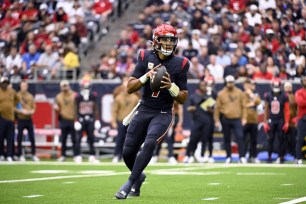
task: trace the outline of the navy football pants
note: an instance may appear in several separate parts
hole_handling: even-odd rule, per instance
[[[25,128],[28,132],[28,136],[30,140],[31,144],[31,154],[34,155],[36,154],[35,149],[36,148],[35,143],[34,132],[33,123],[32,119],[18,119],[18,132],[17,137],[18,147],[17,156],[21,156],[22,152],[22,145],[23,131]]]
[[[298,122],[297,128],[298,134],[297,133],[296,148],[296,159],[301,159],[303,158],[302,153],[302,148],[304,140],[304,139],[306,136],[306,120],[300,119]]]
[[[142,104],[138,109],[128,128],[123,150],[123,159],[127,166],[131,170],[131,174],[129,179],[133,184],[151,160],[154,151],[158,143],[160,143],[165,136],[167,132],[171,126],[172,120],[172,111],[164,111],[156,110],[145,107]],[[143,149],[138,153],[139,150],[143,143]]]

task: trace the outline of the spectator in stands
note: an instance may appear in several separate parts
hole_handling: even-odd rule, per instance
[[[275,65],[274,60],[271,56],[267,58],[267,72],[271,73],[273,76],[277,76],[279,73],[279,68]]]
[[[301,54],[301,50],[300,47],[296,47],[294,51],[294,53],[296,57],[296,63],[298,66],[301,65],[304,67],[306,64],[305,60],[305,56]]]
[[[114,103],[112,107],[112,117],[111,124],[112,128],[117,129],[118,133],[116,139],[116,144],[115,148],[114,155],[112,162],[115,163],[119,162],[122,158],[122,154],[127,128],[129,126],[124,126],[122,123],[123,119],[129,114],[139,101],[139,95],[138,93],[128,94],[127,91],[127,83],[129,78],[128,75],[126,75],[122,77],[122,83],[113,91]]]
[[[218,94],[214,114],[215,128],[220,129],[222,124],[222,130],[224,137],[224,143],[226,151],[226,159],[225,163],[232,163],[231,140],[231,130],[233,130],[236,141],[238,144],[239,158],[239,162],[246,163],[245,154],[245,146],[243,138],[243,127],[247,121],[247,112],[243,95],[243,92],[234,85],[235,78],[231,75],[225,76],[225,81],[226,85]]]
[[[289,56],[289,61],[286,65],[286,70],[288,74],[289,78],[289,79],[293,79],[295,77],[297,68],[296,59],[296,58],[295,54],[291,53]]]
[[[223,79],[224,72],[224,68],[219,64],[216,63],[216,56],[214,55],[210,55],[210,59],[209,57],[210,62],[207,66],[207,70],[208,69],[210,73],[213,77],[215,81],[218,80]]]
[[[54,23],[61,22],[67,23],[68,21],[68,16],[65,12],[63,8],[64,7],[60,7],[54,12],[53,17],[53,21]]]
[[[188,48],[189,40],[187,39],[185,34],[183,30],[181,29],[177,29],[178,37],[178,42],[177,46],[176,50],[177,48],[177,53],[180,55],[182,55],[183,50],[187,49]]]
[[[193,79],[201,79],[203,77],[204,73],[204,67],[203,65],[199,63],[199,61],[197,57],[192,57],[190,63],[191,61],[190,69],[188,71],[188,78]]]
[[[37,62],[38,71],[39,69],[42,73],[41,77],[42,76],[45,76],[43,77],[49,79],[53,79],[55,78],[57,73],[56,73],[60,67],[59,59],[59,55],[58,53],[53,51],[52,49],[52,45],[46,45],[45,48],[45,52],[41,54]]]
[[[76,118],[76,114],[75,99],[76,94],[70,89],[70,85],[68,81],[63,79],[60,83],[61,92],[60,93],[56,95],[55,101],[54,108],[58,113],[59,119],[59,124],[61,131],[61,143],[62,141],[61,157],[57,160],[62,162],[66,160],[67,140],[69,134],[70,134],[72,142],[73,148],[74,162],[78,163],[82,163],[82,159],[80,155],[80,148],[78,144],[78,139],[75,130],[74,126],[74,122]]]
[[[199,52],[197,49],[193,48],[193,45],[191,39],[188,44],[188,48],[183,50],[182,55],[183,56],[189,59],[190,61],[192,57],[194,57],[198,56],[198,52]]]
[[[61,55],[60,60],[63,66],[65,71],[67,71],[67,77],[69,78],[73,78],[74,72],[76,77],[79,75],[80,69],[80,64],[78,55],[71,49],[67,47],[66,47],[63,52],[62,57]]]
[[[35,138],[32,117],[35,112],[36,107],[33,95],[29,92],[28,91],[28,85],[27,81],[22,81],[20,84],[20,90],[17,94],[20,100],[21,105],[23,109],[23,112],[17,114],[17,120],[18,132],[17,136],[18,146],[17,156],[19,157],[19,161],[26,161],[25,157],[22,153],[22,143],[24,130],[26,129],[28,134],[29,139],[31,143],[31,152],[32,156],[31,159],[36,162],[40,160],[39,159],[36,155],[36,151]]]
[[[271,73],[267,72],[267,68],[266,63],[264,63],[260,65],[260,70],[254,73],[253,76],[253,80],[261,79],[262,80],[270,80],[274,77],[273,76]]]
[[[221,65],[223,68],[229,65],[230,65],[231,61],[231,59],[224,51],[224,49],[220,48],[219,48],[217,52],[216,60],[216,64]]]
[[[249,7],[249,12],[246,12],[245,15],[247,19],[249,25],[251,26],[255,26],[255,24],[260,24],[261,26],[262,22],[262,17],[260,13],[258,13],[258,8],[255,4],[251,4]]]
[[[30,1],[26,3],[26,7],[24,11],[23,10],[22,15],[21,17],[22,21],[26,21],[35,22],[38,20],[38,10],[34,7],[34,3],[31,1]]]
[[[223,78],[224,78],[229,75],[231,75],[235,77],[236,79],[238,76],[238,72],[240,67],[238,63],[238,56],[234,55],[235,56],[232,56],[231,60],[231,64],[225,67],[224,70]]]
[[[12,47],[10,50],[10,54],[6,57],[5,61],[5,65],[8,72],[10,72],[14,66],[17,66],[19,70],[20,68],[21,70],[22,60],[22,59],[19,53],[18,52],[18,48],[16,47]]]
[[[134,64],[130,61],[128,61],[127,51],[121,51],[119,54],[119,60],[116,64],[116,76],[122,77],[124,75],[131,73],[134,69],[135,64]]]
[[[200,63],[205,67],[208,67],[206,66],[210,63],[209,59],[208,50],[207,46],[203,46],[205,47],[202,47],[200,52],[198,56],[199,62]]]
[[[131,39],[130,39],[127,31],[126,30],[122,30],[120,34],[120,38],[117,42],[117,49],[120,50],[124,50],[128,49],[132,47],[132,43]]]
[[[26,52],[22,57],[23,62],[22,63],[22,71],[26,74],[30,74],[33,70],[35,67],[38,60],[40,56],[40,53],[38,53],[35,45],[33,44],[32,43],[29,47],[29,52]]]

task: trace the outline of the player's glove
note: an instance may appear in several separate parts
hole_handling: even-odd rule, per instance
[[[79,121],[75,121],[74,124],[74,128],[76,131],[80,131],[82,128],[82,126],[80,122]]]
[[[267,132],[271,129],[270,128],[268,123],[264,123],[263,126],[264,132],[267,133],[269,133]]]
[[[95,121],[94,125],[95,129],[100,129],[101,128],[101,124],[99,120],[95,120]]]
[[[282,129],[286,134],[289,128],[289,123],[285,123],[282,128]]]

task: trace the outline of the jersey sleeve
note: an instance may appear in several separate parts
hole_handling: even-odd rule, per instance
[[[138,54],[137,61],[135,68],[131,76],[135,78],[139,78],[145,74],[146,72],[145,54],[145,50],[140,50]]]
[[[190,61],[186,58],[184,58],[182,64],[181,70],[175,83],[176,83],[176,84],[180,89],[181,90],[187,90],[187,75],[190,65]]]

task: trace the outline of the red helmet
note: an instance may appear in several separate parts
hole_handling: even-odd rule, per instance
[[[277,93],[281,91],[281,86],[282,84],[280,79],[278,78],[273,78],[272,81],[272,91],[275,93]]]
[[[172,26],[168,24],[160,24],[153,32],[153,45],[155,50],[159,52],[160,52],[166,56],[173,54],[173,53],[176,48],[178,40],[177,33],[176,29]],[[168,47],[168,46],[170,46],[169,50]],[[160,41],[162,40],[163,42]]]

